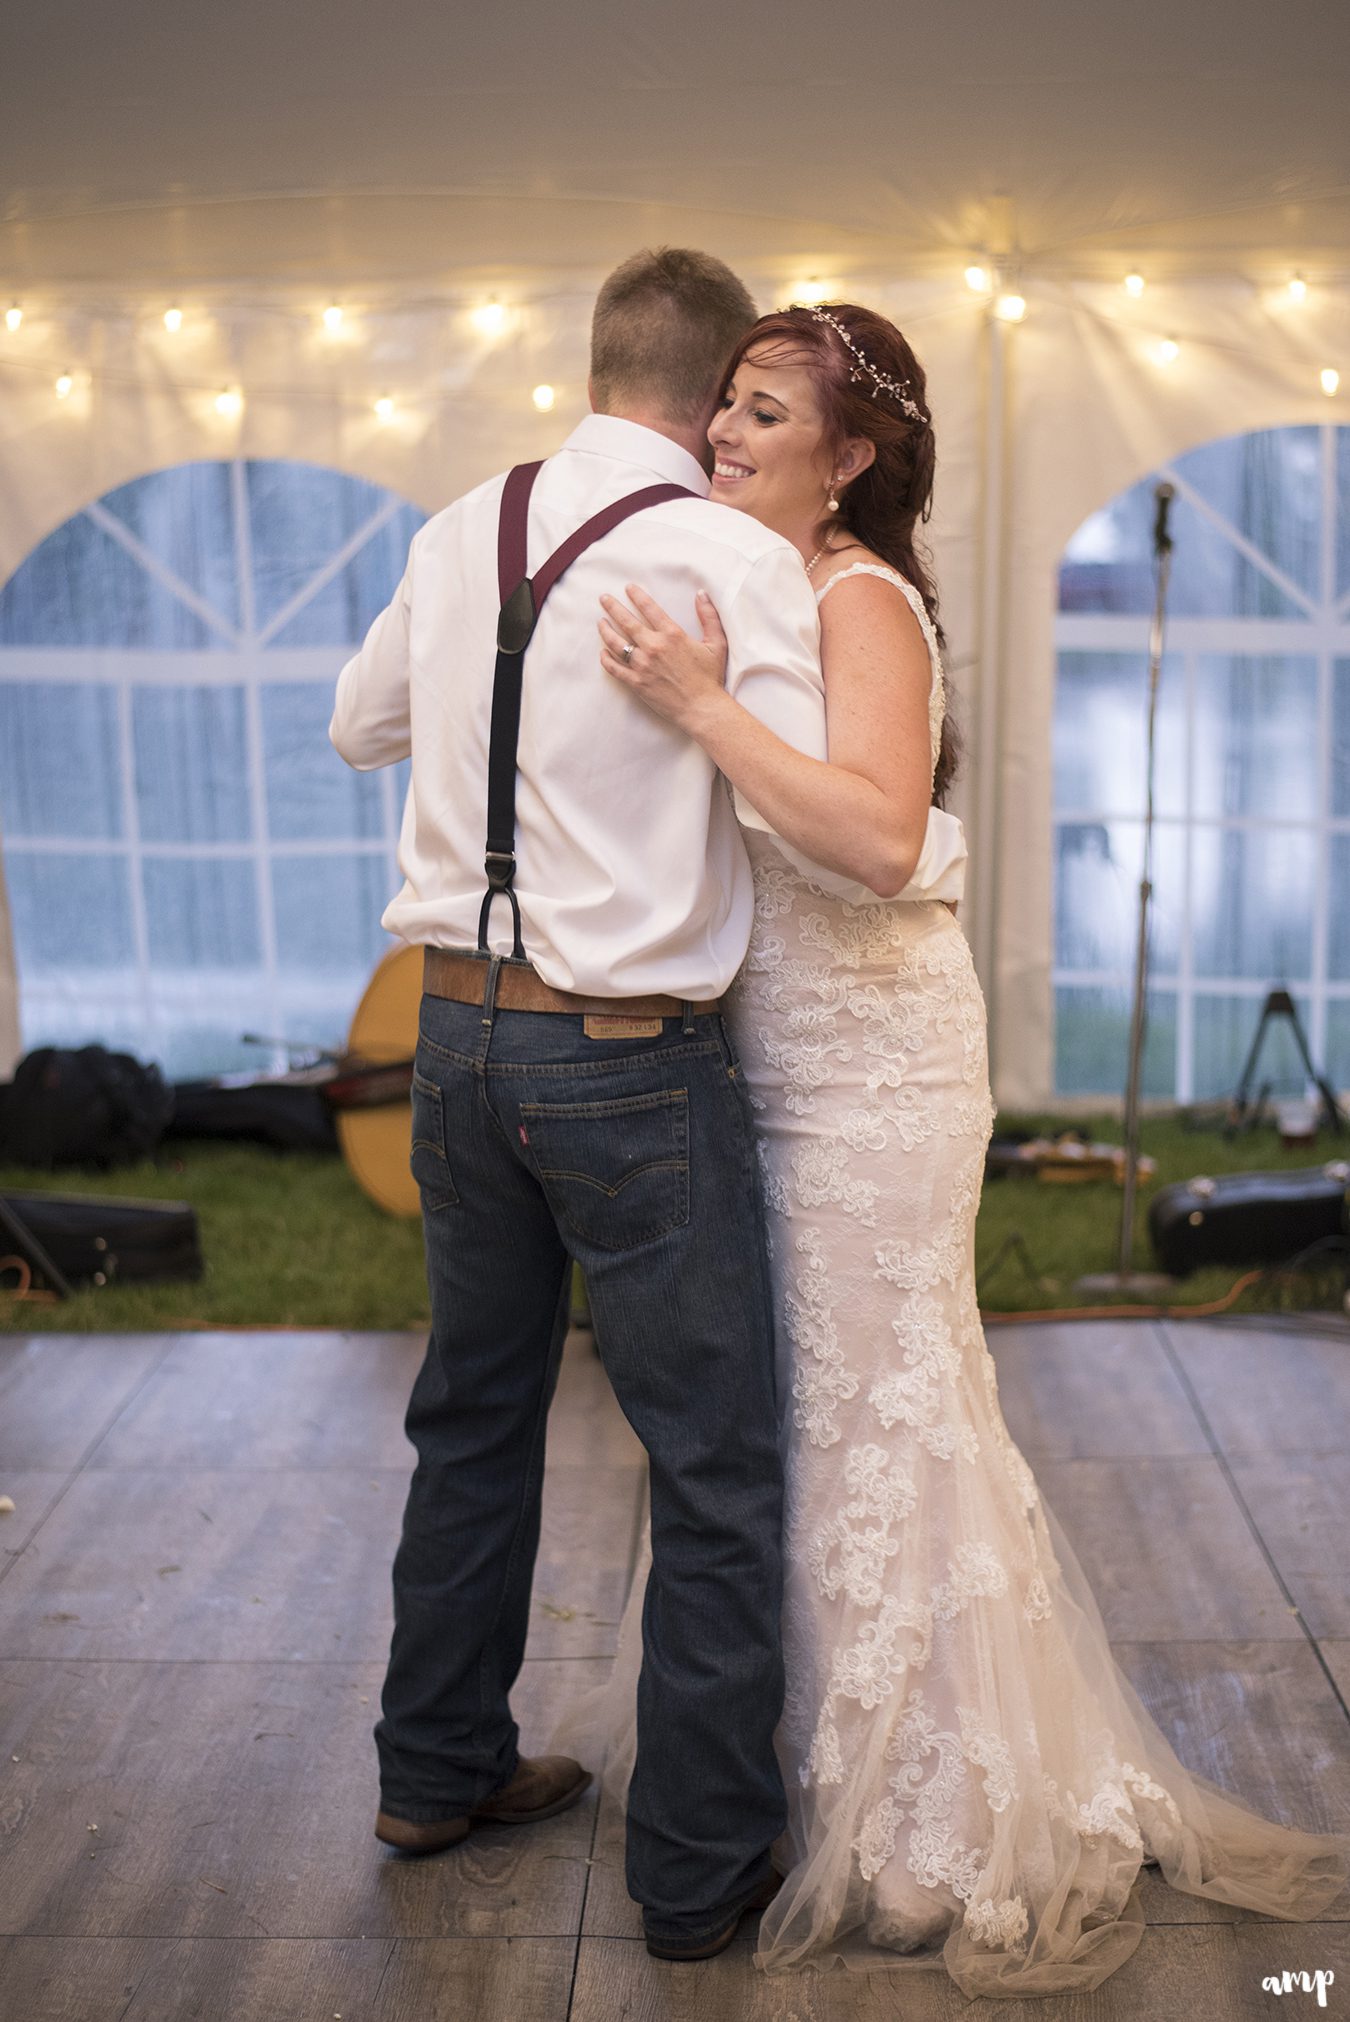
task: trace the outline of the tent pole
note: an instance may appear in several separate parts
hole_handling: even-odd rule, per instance
[[[973,860],[975,891],[973,953],[989,1011],[991,1068],[994,1054],[997,1019],[998,883],[1004,612],[1005,558],[1007,326],[992,312],[987,317],[986,371],[981,516],[981,567],[979,589],[979,688],[976,726]]]

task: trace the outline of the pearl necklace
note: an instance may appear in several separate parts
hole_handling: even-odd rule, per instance
[[[828,540],[816,552],[806,564],[806,573],[810,576],[818,563],[829,550]]]

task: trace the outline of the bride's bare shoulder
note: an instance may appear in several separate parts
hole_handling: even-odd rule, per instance
[[[831,552],[828,558],[828,573],[824,568],[816,574],[815,586],[819,596],[847,578],[860,585],[877,584],[884,579],[893,584],[902,578],[898,571],[880,555],[860,544],[852,544]]]

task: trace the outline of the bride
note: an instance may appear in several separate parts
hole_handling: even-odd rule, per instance
[[[722,630],[705,599],[700,642],[688,638],[638,587],[605,604],[603,666],[703,745],[736,790],[757,880],[757,929],[727,1010],[758,1113],[772,1248],[788,1483],[785,1628],[789,1696],[779,1738],[791,1814],[781,1890],[763,1918],[757,1963],[774,1970],[811,1962],[880,1967],[936,1950],[967,1995],[1034,1995],[1095,1986],[1131,1954],[1144,1927],[1133,1885],[1149,1861],[1178,1889],[1280,1917],[1314,1917],[1335,1898],[1346,1874],[1342,1844],[1275,1826],[1183,1768],[1117,1667],[1085,1579],[1004,1424],[975,1297],[972,1240],[991,1119],[983,1006],[964,936],[946,906],[878,897],[902,892],[919,853],[930,798],[943,796],[953,771],[934,590],[914,539],[931,501],[935,447],[922,370],[901,334],[878,314],[842,304],[764,317],[736,351],[709,435],[716,457],[712,497],[752,514],[796,544],[819,595],[831,763],[794,753],[724,692]],[[632,1756],[641,1581],[637,1583],[612,1681],[569,1724],[570,1737],[605,1753],[610,1784],[624,1781]]]

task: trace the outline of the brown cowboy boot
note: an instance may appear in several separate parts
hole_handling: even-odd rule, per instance
[[[424,1855],[441,1852],[465,1840],[474,1824],[529,1824],[555,1816],[578,1802],[592,1782],[592,1776],[573,1760],[559,1755],[532,1759],[521,1757],[512,1779],[465,1815],[439,1821],[413,1822],[382,1811],[376,1816],[375,1835],[379,1840],[405,1854]]]
[[[736,1936],[741,1923],[747,1916],[760,1913],[769,1906],[781,1887],[784,1876],[774,1870],[747,1901],[731,1915],[725,1925],[711,1936],[703,1939],[667,1939],[646,1935],[646,1949],[650,1955],[661,1960],[673,1962],[699,1962],[711,1959],[729,1948]]]

